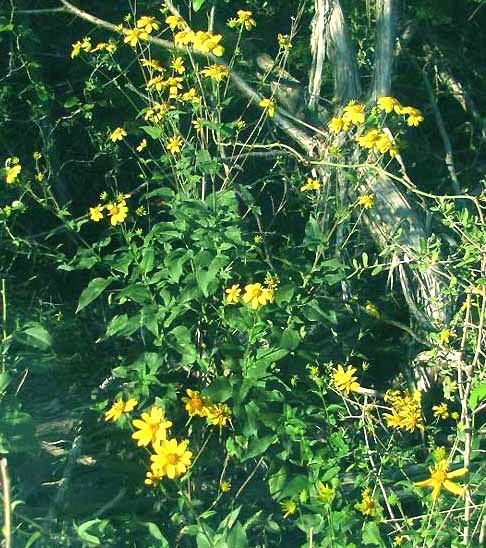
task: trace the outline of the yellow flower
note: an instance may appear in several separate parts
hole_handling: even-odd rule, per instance
[[[95,222],[97,222],[103,218],[102,210],[103,210],[105,206],[98,204],[95,208],[90,208],[89,213],[91,221],[92,220]]]
[[[225,290],[226,294],[227,292],[226,301],[228,303],[236,303],[238,302],[241,291],[239,284],[233,284],[231,288]]]
[[[231,486],[231,483],[223,480],[223,481],[220,482],[220,489],[222,492],[226,492],[230,490]]]
[[[179,153],[183,144],[182,138],[179,136],[172,136],[168,141],[166,145],[166,148],[173,154]]]
[[[171,65],[170,65],[173,69],[173,70],[179,74],[183,74],[185,72],[185,68],[184,63],[182,57],[181,58],[180,56],[173,59]]]
[[[433,413],[434,417],[439,418],[439,417],[444,420],[446,420],[449,416],[448,408],[446,402],[443,402],[442,404],[434,406],[432,408]]]
[[[275,276],[268,272],[267,272],[264,280],[264,284],[269,288],[274,289],[277,287],[280,282],[279,278],[275,274]]]
[[[402,535],[396,535],[393,539],[394,546],[395,545],[400,545],[407,540],[407,537],[406,537]]]
[[[192,44],[194,50],[198,51],[204,54],[212,53],[218,57],[222,56],[224,51],[222,47],[219,43],[222,39],[222,35],[218,34],[214,35],[209,32],[199,31],[192,34],[191,40]],[[189,38],[184,38],[187,40]]]
[[[262,242],[263,241],[263,237],[260,235],[255,235],[254,240],[255,243],[258,244]]]
[[[382,132],[376,142],[375,147],[383,154],[389,152],[390,156],[395,157],[398,151],[396,147],[388,135]]]
[[[376,129],[371,129],[363,134],[356,137],[356,141],[358,142],[361,147],[370,149],[376,146],[382,134],[381,132]]]
[[[35,176],[35,178],[38,182],[42,182],[44,178],[44,174],[41,172],[37,172]]]
[[[267,110],[269,117],[273,117],[275,112],[275,106],[276,104],[274,100],[265,98],[259,102],[259,106],[263,108],[268,109]]]
[[[186,404],[185,407],[186,410],[191,417],[197,415],[203,417],[207,415],[208,409],[210,405],[208,398],[201,396],[198,391],[194,391],[190,389],[186,389],[187,396],[181,397],[182,401]]]
[[[166,113],[175,107],[164,101],[160,103],[155,102],[152,107],[147,110],[144,116],[144,120],[149,120],[154,123],[158,122],[163,118]]]
[[[22,169],[20,164],[16,164],[11,167],[7,169],[7,171],[5,175],[5,181],[8,185],[9,184],[13,183],[17,178],[21,170]]]
[[[256,26],[256,22],[252,17],[252,11],[238,10],[237,13],[238,18],[230,19],[227,24],[232,28],[238,26],[244,26],[247,30],[251,30],[251,28]]]
[[[377,99],[378,108],[388,113],[395,111],[397,114],[401,114],[401,110],[402,108],[399,101],[395,97],[383,96]]]
[[[194,128],[198,131],[202,129],[202,126],[200,120],[194,120],[191,122]]]
[[[207,417],[209,421],[212,425],[225,426],[231,415],[231,411],[228,405],[224,403],[217,403],[219,404],[211,405],[207,410]]]
[[[279,33],[277,37],[279,46],[281,49],[285,49],[287,50],[292,48],[291,39],[289,35],[284,35]]]
[[[116,45],[114,43],[110,42],[108,43],[104,42],[100,42],[91,50],[91,54],[97,51],[103,51],[105,50],[109,52],[109,53],[113,53],[116,49]]]
[[[147,89],[154,87],[157,91],[161,91],[167,87],[167,83],[166,82],[162,77],[163,76],[155,76],[157,77],[150,78],[148,82],[147,83]]]
[[[134,399],[129,399],[126,403],[122,400],[117,400],[112,406],[105,414],[105,421],[113,420],[117,421],[123,413],[129,413],[135,408],[138,403],[138,401]]]
[[[201,103],[201,99],[197,94],[195,88],[191,88],[181,96],[181,100],[187,102],[191,102],[197,104]]]
[[[127,135],[126,131],[122,128],[118,127],[110,134],[109,138],[114,142],[121,140]]]
[[[340,117],[333,117],[328,124],[329,129],[335,134],[339,134],[342,131],[346,131],[349,127],[349,121],[344,119]]]
[[[165,20],[166,24],[169,26],[172,31],[176,28],[183,29],[187,28],[187,25],[182,17],[173,15],[169,15]]]
[[[148,485],[156,486],[159,482],[161,478],[161,477],[157,471],[155,473],[151,471],[147,471],[145,480],[144,481],[145,484]]]
[[[364,105],[353,100],[351,100],[344,109],[343,120],[349,123],[357,124],[364,123],[365,119],[364,110]]]
[[[281,504],[282,512],[284,513],[283,518],[285,519],[290,515],[295,513],[297,508],[296,502],[290,499],[286,499],[279,504]]]
[[[169,87],[169,98],[177,98],[179,88],[180,89],[182,89],[182,84],[183,78],[181,77],[177,77],[174,76],[167,78],[164,85]]]
[[[407,114],[407,124],[410,126],[418,126],[424,119],[422,115],[421,111],[413,107],[404,107],[400,109],[400,114]]]
[[[192,452],[186,450],[189,442],[184,439],[179,445],[176,439],[168,440],[164,439],[157,443],[153,446],[155,454],[151,456],[152,466],[151,464],[152,473],[160,477],[166,476],[170,479],[174,479],[175,477],[185,473],[191,464]]]
[[[365,488],[362,492],[362,499],[361,503],[355,504],[355,508],[361,511],[364,515],[368,515],[373,517],[377,516],[380,510],[380,506],[376,502],[370,494],[370,488]]]
[[[269,295],[264,290],[264,289],[260,283],[253,284],[249,284],[245,286],[245,295],[243,296],[243,300],[245,304],[251,303],[251,306],[253,310],[257,309],[259,305],[266,305],[269,299]]]
[[[164,420],[164,410],[154,405],[149,413],[145,412],[141,414],[141,419],[136,419],[132,421],[133,426],[138,429],[132,434],[132,438],[138,440],[137,445],[140,446],[148,446],[151,442],[153,446],[166,438],[166,430],[172,426],[172,422],[168,420]]]
[[[72,47],[71,58],[73,58],[78,55],[79,55],[80,51],[82,50],[86,52],[90,52],[92,47],[91,44],[91,38],[89,37],[85,37],[81,40],[83,41],[78,41],[72,44]]]
[[[209,77],[219,83],[224,78],[228,76],[229,70],[227,66],[219,64],[214,64],[204,68],[200,71],[203,76]]]
[[[156,60],[152,59],[142,59],[141,62],[142,66],[144,66],[159,72],[164,72],[165,70],[160,64],[160,62]]]
[[[116,203],[109,203],[105,206],[111,218],[110,221],[113,226],[123,222],[127,216],[128,210],[125,200],[123,200]]]
[[[456,495],[462,496],[464,492],[464,488],[448,480],[453,478],[465,475],[468,471],[468,469],[464,467],[451,472],[447,472],[447,460],[443,459],[437,463],[434,467],[429,467],[431,477],[426,480],[414,483],[415,486],[428,486],[433,488],[432,495],[433,500],[436,500],[440,493],[441,488],[443,487],[452,493]]]
[[[136,46],[139,40],[146,40],[150,37],[144,29],[134,28],[132,29],[124,29],[123,31],[125,35],[124,42],[129,43],[132,47]]]
[[[33,154],[33,158],[36,160],[40,160],[42,158],[42,154],[40,152],[36,151]]]
[[[144,29],[147,33],[151,34],[152,30],[156,30],[160,29],[159,24],[155,18],[150,16],[143,16],[138,19],[136,26],[140,29]]]
[[[305,192],[309,190],[319,190],[321,185],[319,181],[318,180],[308,176],[307,181],[304,185],[300,187],[300,192]]]
[[[447,328],[441,331],[439,335],[439,344],[443,345],[449,343],[450,339],[455,337],[456,336],[456,332],[452,329]]]
[[[363,206],[366,210],[372,207],[374,202],[374,195],[372,194],[363,194],[365,195],[361,195],[358,199],[358,204]]]
[[[326,484],[324,484],[320,481],[319,480],[318,487],[318,495],[323,501],[327,502],[331,502],[334,496],[334,489],[330,487]]]
[[[365,311],[371,316],[377,319],[380,319],[381,315],[377,306],[370,302],[368,302],[365,307]]]
[[[360,386],[354,374],[357,370],[357,369],[351,366],[348,366],[346,372],[343,368],[342,365],[338,365],[338,367],[332,370],[332,375],[335,387],[339,391],[344,392],[348,395],[350,391],[356,391]]]
[[[147,140],[144,138],[139,144],[136,148],[136,149],[138,152],[142,152],[143,150],[147,145]]]
[[[392,408],[390,413],[385,413],[384,416],[386,418],[388,427],[395,428],[397,429],[401,427],[402,421],[402,417],[399,412],[396,408]]]

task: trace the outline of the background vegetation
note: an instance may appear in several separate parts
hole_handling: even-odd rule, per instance
[[[486,544],[484,439],[486,266],[485,191],[484,1],[313,0],[156,2],[149,0],[74,4],[65,0],[7,0],[0,5],[1,85],[0,279],[1,283],[0,432],[3,541],[4,547],[239,547],[482,546]]]

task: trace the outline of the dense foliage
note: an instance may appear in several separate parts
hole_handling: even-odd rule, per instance
[[[485,75],[481,39],[485,2],[280,0],[274,2],[197,0],[191,2],[105,1],[96,6],[60,1],[9,0],[0,10],[1,79],[0,237],[1,271],[0,471],[4,544],[7,548],[69,546],[241,548],[245,547],[480,546],[486,539],[484,461],[486,260],[485,197]]]

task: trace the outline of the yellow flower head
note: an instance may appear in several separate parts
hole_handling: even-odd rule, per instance
[[[134,399],[130,399],[125,402],[122,400],[117,400],[112,406],[105,414],[105,421],[113,420],[116,421],[121,417],[122,413],[129,413],[135,408],[138,403],[138,401]]]
[[[227,66],[220,64],[214,64],[204,68],[200,71],[203,76],[209,77],[219,83],[222,79],[227,77],[229,74],[229,70]]]
[[[150,414],[146,412],[142,413],[141,418],[133,420],[132,424],[137,429],[132,435],[133,439],[138,440],[137,445],[140,446],[147,446],[151,443],[153,445],[158,443],[166,439],[166,430],[172,426],[172,422],[164,419],[164,409],[153,405]]]
[[[377,99],[378,109],[385,111],[387,113],[394,111],[398,114],[401,114],[401,110],[402,108],[399,101],[395,97],[384,96]]]
[[[159,72],[164,72],[165,70],[160,64],[160,62],[156,60],[152,59],[142,59],[141,61],[141,65],[149,68]]]
[[[151,34],[152,30],[156,30],[160,29],[159,24],[155,18],[150,16],[143,16],[138,19],[136,26],[140,29],[144,29],[147,33]]]
[[[306,183],[300,187],[300,192],[305,192],[311,190],[319,190],[321,186],[319,181],[318,180],[311,177],[308,177]]]
[[[402,545],[407,539],[408,538],[402,535],[396,535],[395,537],[394,535],[393,541],[394,545],[399,546],[397,545]]]
[[[182,138],[179,136],[173,136],[167,141],[166,146],[167,150],[172,154],[174,154],[179,153],[182,147],[183,143]]]
[[[165,21],[172,31],[176,29],[177,28],[183,30],[187,28],[187,25],[182,17],[174,15],[169,15],[171,16],[166,17]]]
[[[128,210],[125,200],[122,200],[118,202],[109,203],[105,206],[111,218],[110,221],[113,226],[123,222],[127,216]]]
[[[149,38],[149,34],[143,29],[137,28],[131,29],[124,29],[123,31],[125,35],[124,42],[134,47],[136,46],[139,40],[146,40]]]
[[[21,170],[22,169],[20,164],[16,164],[7,169],[7,171],[5,175],[5,181],[8,185],[9,184],[13,183],[17,178]]]
[[[348,103],[348,105],[344,108],[344,112],[342,117],[344,121],[349,123],[358,124],[364,123],[365,119],[364,109],[364,105],[353,100]]]
[[[279,504],[281,504],[282,512],[284,513],[283,518],[285,519],[290,515],[295,513],[297,508],[296,502],[290,499],[286,499]]]
[[[207,416],[208,410],[211,405],[209,401],[206,397],[200,395],[200,392],[191,390],[192,389],[186,389],[187,396],[181,398],[185,404],[185,408],[188,413],[191,417],[197,415],[202,417]]]
[[[372,207],[374,202],[374,195],[372,194],[362,194],[358,199],[358,204],[363,206],[366,210]]]
[[[407,114],[407,124],[410,126],[418,126],[424,119],[420,110],[410,106],[408,107],[404,107],[400,109],[400,114]]]
[[[279,33],[277,37],[279,46],[282,50],[283,49],[287,50],[292,48],[291,39],[289,35],[284,35]]]
[[[264,284],[269,288],[275,289],[278,285],[280,281],[277,275],[272,275],[271,273],[267,272],[264,280]]]
[[[147,144],[147,140],[144,138],[139,144],[136,148],[136,149],[138,152],[142,152],[145,147],[146,149]]]
[[[343,131],[347,131],[348,128],[349,130],[349,124],[350,124],[348,120],[341,117],[333,117],[328,124],[329,129],[335,134],[338,134]]]
[[[192,452],[187,450],[188,440],[185,440],[178,444],[176,439],[168,440],[164,439],[153,445],[155,454],[151,456],[152,463],[151,467],[152,473],[159,477],[167,476],[169,479],[173,479],[177,476],[184,474],[191,464]]]
[[[434,417],[439,418],[443,419],[441,420],[446,420],[449,416],[448,408],[446,402],[441,403],[443,404],[433,406],[432,409]]]
[[[114,142],[121,140],[127,135],[126,131],[122,128],[118,127],[110,134],[109,138]]]
[[[99,204],[95,207],[89,209],[89,213],[90,219],[94,221],[95,222],[97,222],[103,218],[103,214],[102,212],[105,206]]]
[[[225,426],[231,415],[231,411],[228,405],[224,403],[217,403],[219,404],[211,405],[207,410],[207,416],[208,420],[212,425],[216,425],[220,427]]]
[[[390,156],[393,157],[399,152],[397,148],[387,134],[382,131],[379,136],[374,145],[382,154],[389,152]]]
[[[227,293],[226,300],[227,303],[236,303],[238,302],[241,291],[240,285],[238,284],[233,284],[230,288],[225,291]]]
[[[201,99],[197,94],[196,89],[193,87],[183,94],[182,95],[180,99],[184,102],[190,102],[194,104],[197,104],[201,103]]]
[[[266,305],[269,300],[271,295],[268,294],[260,283],[253,284],[249,284],[245,286],[245,295],[243,296],[243,300],[245,304],[251,303],[252,310],[256,310],[260,305]]]
[[[174,69],[173,70],[179,74],[183,74],[185,72],[185,68],[183,58],[179,56],[173,59],[170,66]]]
[[[228,25],[232,28],[238,26],[244,26],[247,30],[251,30],[251,28],[256,26],[256,22],[252,17],[252,11],[238,10],[237,13],[237,18],[231,19],[228,21]]]
[[[259,102],[259,106],[266,109],[269,116],[269,117],[273,117],[275,112],[275,108],[276,104],[274,100],[266,98],[264,98]]]
[[[455,337],[456,336],[456,332],[452,329],[443,329],[439,334],[439,344],[444,345],[449,343],[450,339]]]
[[[362,135],[356,136],[356,140],[361,147],[369,149],[376,147],[379,140],[382,134],[379,130],[375,129],[371,129],[366,132]]]
[[[362,499],[361,503],[355,504],[355,508],[361,511],[364,515],[368,515],[374,517],[378,515],[380,511],[380,506],[373,498],[370,493],[370,488],[365,488],[362,492]]]
[[[465,475],[468,471],[468,469],[464,467],[451,472],[447,472],[447,460],[443,459],[437,463],[434,467],[429,467],[431,477],[426,480],[414,483],[415,486],[421,486],[419,487],[427,486],[433,488],[432,495],[433,500],[437,499],[440,493],[441,488],[443,487],[452,493],[456,495],[462,496],[464,492],[464,488],[448,480]]]
[[[353,374],[358,370],[351,366],[347,366],[346,372],[343,368],[342,365],[338,365],[335,369],[332,370],[332,376],[335,386],[337,390],[345,393],[348,395],[350,391],[354,391],[358,390],[360,386],[357,381],[358,379]]]
[[[318,496],[325,502],[331,502],[334,496],[334,489],[325,484],[320,481],[319,480],[318,487]]]
[[[229,491],[231,487],[231,483],[223,480],[223,481],[220,482],[220,489],[223,493]]]

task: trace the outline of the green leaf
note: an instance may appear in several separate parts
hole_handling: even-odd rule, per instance
[[[161,127],[147,126],[142,126],[141,129],[145,131],[152,139],[157,139],[162,137],[163,133],[164,133],[162,128]]]
[[[22,330],[15,335],[21,342],[29,346],[43,350],[47,350],[52,344],[52,340],[48,331],[39,323],[35,322],[31,322],[22,328]]]
[[[89,544],[94,545],[101,545],[99,538],[87,532],[87,530],[93,525],[100,523],[101,520],[97,519],[87,521],[79,526],[75,526],[79,537]]]
[[[64,108],[71,108],[75,106],[79,105],[80,101],[78,97],[74,96],[70,97],[64,102]]]
[[[285,349],[291,350],[295,350],[299,346],[300,342],[300,336],[298,332],[290,328],[286,328],[283,333],[280,341],[280,345]]]
[[[259,455],[265,452],[272,443],[276,440],[276,436],[273,434],[261,437],[253,438],[250,443],[247,451],[242,460],[245,461],[249,459]]]
[[[157,546],[160,548],[168,548],[169,544],[166,538],[161,532],[158,526],[154,523],[150,522],[143,523],[148,527],[148,528],[150,535],[162,542]]]
[[[224,377],[218,377],[207,387],[203,391],[203,395],[204,395],[214,402],[223,402],[230,398],[232,394],[232,387],[228,379]]]
[[[278,495],[278,500],[285,498],[291,498],[300,495],[301,491],[309,486],[309,481],[307,476],[302,475],[294,475],[288,483],[287,482]]]
[[[195,12],[198,12],[205,3],[206,0],[193,0],[192,5],[193,3],[193,8]]]
[[[229,547],[234,548],[246,548],[249,546],[248,541],[245,530],[239,521],[237,521],[230,531],[227,537],[226,541]]]
[[[486,397],[486,383],[482,383],[474,388],[471,392],[469,400],[469,405],[470,409],[474,411],[477,407],[480,402]]]
[[[80,312],[84,308],[98,297],[112,282],[113,278],[110,277],[106,279],[102,278],[95,278],[89,282],[88,286],[81,293],[76,313]]]
[[[369,521],[364,524],[362,535],[362,540],[363,544],[368,545],[384,546],[383,540],[382,540],[378,526],[375,522]]]

